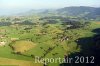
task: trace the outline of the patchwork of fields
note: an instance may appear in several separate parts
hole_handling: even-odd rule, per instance
[[[37,21],[35,24],[36,25],[22,25],[22,23],[20,24],[18,23],[17,25],[16,23],[8,26],[0,26],[0,58],[0,65],[16,66],[42,66],[45,64],[41,63],[34,63],[35,57],[36,56],[37,56],[41,59],[40,60],[44,58],[56,58],[61,57],[59,58],[64,58],[65,55],[69,56],[70,54],[74,53],[81,52],[82,49],[83,51],[82,46],[84,46],[85,47],[83,53],[89,53],[90,51],[91,50],[86,50],[93,45],[92,43],[88,41],[88,43],[86,46],[85,42],[79,44],[77,43],[81,40],[79,39],[82,38],[93,37],[96,33],[92,31],[99,28],[100,28],[100,26],[99,22],[94,22],[96,21],[89,22],[89,24],[82,24],[78,23],[82,26],[77,26],[75,23],[75,27],[68,28],[66,28],[66,26],[69,27],[69,25],[63,24],[62,24],[59,22],[55,24],[45,24],[42,22],[38,23],[38,18]],[[45,61],[48,65],[49,66],[57,66],[61,63],[49,63]],[[27,24],[27,22],[24,23]],[[44,24],[41,24],[42,23]],[[76,29],[73,29],[74,28]],[[86,40],[87,42],[87,39]],[[82,44],[84,45],[81,45]]]

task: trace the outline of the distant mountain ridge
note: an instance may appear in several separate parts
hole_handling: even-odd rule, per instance
[[[100,18],[100,8],[92,7],[81,6],[79,7],[67,7],[56,10],[58,11],[58,13],[71,16],[82,16],[83,14],[83,17],[95,18],[99,16]]]
[[[87,19],[96,19],[100,20],[100,7],[94,7],[80,6],[74,6],[70,7],[66,7],[57,9],[38,9],[36,10],[34,9],[27,11],[15,14],[15,15],[19,16],[18,15],[22,16],[26,16],[29,15],[27,16],[33,15],[37,15],[44,16],[44,17],[49,15],[53,15],[54,17],[54,15],[67,16],[73,16],[82,18]]]
[[[27,11],[29,12],[22,13],[22,15],[32,15],[36,14],[44,16],[44,15],[53,14],[61,15],[70,16],[74,16],[81,17],[87,19],[94,19],[98,17],[100,18],[100,7],[96,8],[98,7],[94,7],[80,6],[74,6],[72,7],[67,7],[56,9],[45,9],[33,10]],[[21,14],[20,13],[20,15],[21,15]]]

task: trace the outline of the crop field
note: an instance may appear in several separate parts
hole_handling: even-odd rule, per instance
[[[97,22],[93,21],[83,27],[75,29],[61,30],[64,29],[63,25],[59,24],[61,23],[53,24],[47,24],[43,26],[41,24],[33,25],[27,26],[29,25],[18,25],[14,24],[9,26],[2,26],[0,27],[1,43],[2,45],[2,42],[6,44],[0,46],[0,65],[3,66],[43,66],[43,63],[39,64],[40,63],[34,63],[35,61],[35,56],[37,56],[41,58],[39,59],[46,58],[58,58],[56,57],[64,58],[64,55],[70,55],[71,53],[80,52],[82,50],[81,45],[82,44],[78,45],[76,41],[79,41],[79,38],[82,38],[91,37],[96,34],[93,30],[100,28],[100,24]],[[92,46],[91,42],[87,44],[89,45],[85,45],[84,43],[85,48],[82,52],[91,52],[86,50],[85,49],[86,49]],[[54,65],[57,66],[60,64],[58,63],[48,63],[48,66]]]

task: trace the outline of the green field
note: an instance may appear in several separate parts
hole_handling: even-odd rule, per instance
[[[14,24],[7,26],[0,26],[0,43],[5,42],[5,45],[0,46],[0,66],[43,66],[43,62],[42,64],[37,63],[34,63],[35,59],[35,55],[36,56],[40,57],[40,60],[44,58],[56,58],[61,57],[59,58],[64,58],[64,55],[68,55],[67,56],[73,53],[80,52],[84,49],[80,48],[83,46],[85,47],[83,52],[89,53],[90,51],[87,50],[88,48],[92,46],[91,41],[86,45],[84,41],[82,44],[77,44],[79,43],[75,42],[80,40],[80,38],[84,38],[93,37],[96,33],[92,31],[100,28],[100,23],[95,21],[89,21],[89,24],[86,24],[85,23],[85,26],[81,26],[83,27],[77,26],[79,27],[74,29],[70,29],[66,28],[66,26],[68,27],[69,25],[62,25],[60,21],[58,23],[54,24],[43,24],[46,22],[40,21],[37,17],[37,22],[35,22],[35,25],[24,25],[17,23],[19,24]],[[57,66],[61,63],[48,63],[48,66]],[[81,24],[79,22],[79,25],[84,25],[84,24]],[[32,16],[31,18],[33,18]],[[38,22],[39,20],[39,24]],[[27,19],[28,21],[28,18]]]

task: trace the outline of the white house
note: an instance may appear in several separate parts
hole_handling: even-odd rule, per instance
[[[7,43],[3,41],[4,42],[0,42],[0,46],[3,46]]]

